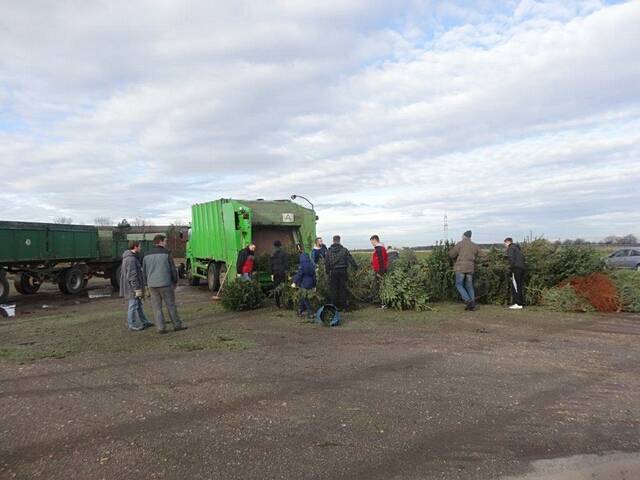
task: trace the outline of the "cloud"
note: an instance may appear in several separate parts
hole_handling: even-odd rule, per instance
[[[451,233],[473,228],[479,240],[492,241],[508,235],[523,236],[533,229],[548,236],[600,238],[610,234],[638,233],[637,187],[640,176],[640,65],[638,61],[640,2],[609,4],[593,1],[447,2],[417,1],[228,3],[190,2],[81,4],[60,1],[52,11],[25,3],[8,6],[0,22],[0,199],[5,219],[47,221],[61,213],[87,223],[97,216],[150,218],[158,223],[188,216],[190,204],[221,197],[288,198],[292,192],[308,196],[318,205],[321,232],[326,236],[338,231],[355,246],[363,246],[373,230],[395,244],[428,244],[442,237],[442,216],[448,215]]]

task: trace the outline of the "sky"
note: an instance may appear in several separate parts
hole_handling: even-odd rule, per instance
[[[476,242],[501,241],[505,236],[601,239],[607,235],[640,234],[640,0],[622,2],[555,0],[474,1],[400,0],[151,1],[43,2],[4,2],[0,28],[0,220],[51,221],[61,215],[89,225],[97,217],[144,218],[160,225],[190,218],[190,205],[220,198],[282,199],[296,193],[312,200],[319,216],[318,232],[326,237],[340,233],[346,246],[363,247],[374,232],[386,243],[401,246],[429,245],[443,238],[443,219],[446,214],[450,239],[471,228]]]

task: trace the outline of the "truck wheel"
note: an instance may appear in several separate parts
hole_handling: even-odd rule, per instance
[[[194,277],[193,275],[193,271],[191,267],[191,266],[190,262],[187,266],[186,273],[186,277],[188,281],[191,286],[199,286],[200,284],[200,278],[198,277]]]
[[[110,282],[114,290],[119,290],[120,286],[121,266],[121,264],[111,271]]]
[[[226,263],[220,261],[217,265],[217,286],[216,290],[219,291],[221,287],[228,272],[227,273],[227,268]]]
[[[219,286],[219,271],[218,266],[215,262],[211,262],[208,267],[207,276],[208,289],[213,292],[218,290]]]
[[[83,290],[85,283],[84,274],[81,269],[76,267],[72,267],[64,270],[61,277],[64,288],[64,293],[70,294],[74,295],[79,293]]]
[[[9,295],[10,286],[8,281],[3,271],[0,270],[0,303],[3,303],[8,299]]]
[[[27,295],[34,294],[38,291],[41,285],[40,279],[23,272],[15,279],[14,284],[15,288],[19,293]]]

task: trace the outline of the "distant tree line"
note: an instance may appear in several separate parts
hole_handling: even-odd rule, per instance
[[[562,241],[558,240],[554,244],[571,245],[585,245],[594,244],[617,245],[635,245],[639,243],[637,237],[631,234],[622,236],[617,236],[613,235],[605,237],[602,241],[596,242],[592,242],[581,238],[571,239],[566,239]]]

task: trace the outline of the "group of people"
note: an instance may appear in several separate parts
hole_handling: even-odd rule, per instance
[[[174,291],[178,283],[178,273],[170,251],[166,247],[166,236],[157,234],[154,238],[154,248],[140,260],[140,242],[131,241],[128,250],[123,253],[120,281],[120,295],[128,299],[127,314],[128,329],[134,331],[143,330],[155,325],[147,319],[143,310],[143,299],[146,295],[150,297],[158,334],[167,333],[163,304],[167,310],[175,332],[188,328],[182,324],[177,309]],[[358,266],[348,249],[341,244],[341,236],[335,235],[331,246],[327,247],[320,236],[316,240],[310,256],[298,244],[299,264],[298,270],[293,279],[292,286],[301,289],[298,316],[315,316],[307,294],[317,286],[317,269],[324,267],[328,277],[330,303],[342,310],[348,309],[348,269],[358,270]],[[454,262],[455,286],[465,304],[465,309],[472,311],[476,309],[476,298],[473,283],[476,261],[483,253],[480,246],[471,241],[472,231],[465,231],[461,239],[448,253]],[[508,237],[504,239],[505,255],[510,267],[512,302],[510,309],[522,309],[524,305],[524,281],[526,270],[524,255],[512,238]],[[274,289],[274,298],[277,306],[282,307],[282,289],[278,287],[286,282],[289,269],[289,260],[280,240],[275,240],[269,261]],[[373,250],[370,264],[376,275],[375,288],[379,288],[381,282],[390,265],[398,256],[398,252],[383,245],[378,235],[371,235],[370,240]],[[255,253],[256,245],[252,243],[238,252],[236,271],[238,278],[246,280],[251,279],[256,269]],[[379,308],[386,308],[383,303]]]
[[[321,237],[315,238],[315,243],[310,255],[298,245],[299,263],[298,271],[293,278],[292,286],[301,289],[297,315],[302,316],[306,315],[310,317],[314,315],[310,304],[308,292],[316,287],[317,281],[317,268],[325,268],[328,278],[330,303],[343,310],[348,308],[348,267],[358,270],[358,266],[351,254],[341,243],[341,237],[337,235],[333,237],[332,245],[328,248]],[[277,306],[281,307],[282,295],[280,285],[286,282],[289,269],[289,264],[287,253],[283,250],[281,240],[275,240],[269,261],[274,290],[274,298]],[[370,240],[374,250],[371,264],[378,280],[387,272],[389,261],[397,258],[398,252],[394,250],[389,254],[377,235],[373,235]],[[239,279],[250,279],[256,268],[255,255],[256,245],[252,243],[239,252],[236,264],[236,273]]]
[[[471,240],[472,232],[469,230],[463,233],[462,240],[449,250],[449,257],[454,260],[455,283],[456,288],[465,304],[465,309],[472,311],[476,308],[476,298],[473,283],[473,276],[475,272],[475,266],[478,256],[483,255],[481,248]],[[504,238],[505,255],[510,267],[510,273],[512,301],[511,309],[522,309],[524,305],[524,282],[526,270],[524,256],[519,246],[513,242],[511,237]]]
[[[158,334],[167,334],[166,324],[163,309],[163,303],[167,310],[175,332],[187,329],[182,323],[177,308],[175,300],[175,292],[178,282],[178,273],[170,251],[166,247],[167,241],[165,235],[155,235],[154,240],[154,246],[140,261],[140,241],[130,241],[128,250],[123,252],[120,277],[120,295],[128,300],[127,313],[127,321],[129,330],[138,332],[155,325],[146,318],[143,308],[143,299],[145,295],[150,297]]]

